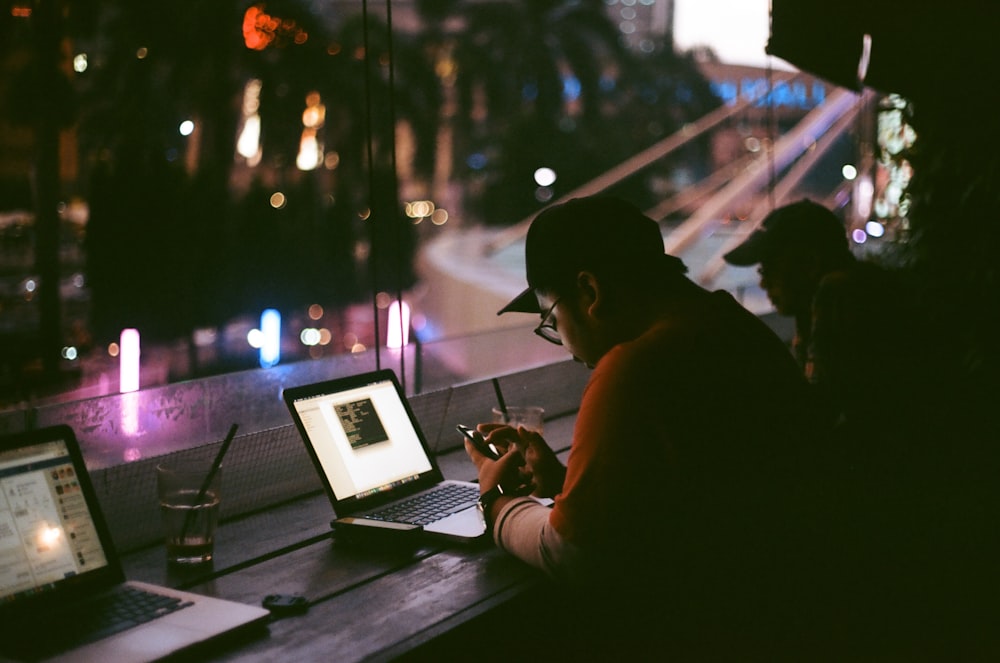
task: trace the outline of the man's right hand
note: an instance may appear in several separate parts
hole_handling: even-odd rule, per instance
[[[540,434],[522,427],[516,429],[506,426],[495,427],[487,425],[479,426],[481,432],[485,433],[488,441],[503,445],[516,444],[524,459],[525,463],[521,470],[524,482],[533,485],[532,496],[551,499],[561,492],[565,478],[566,469]]]

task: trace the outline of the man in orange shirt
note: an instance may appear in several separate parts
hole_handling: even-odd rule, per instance
[[[495,462],[465,445],[478,470],[484,515],[497,545],[559,580],[588,605],[615,606],[597,619],[605,627],[621,614],[619,626],[632,625],[629,638],[640,647],[668,633],[671,644],[684,640],[694,648],[721,646],[741,648],[795,632],[772,608],[785,607],[795,567],[803,557],[801,525],[807,517],[796,480],[805,470],[812,412],[808,385],[780,338],[724,291],[709,292],[687,279],[682,261],[664,253],[660,226],[629,204],[608,196],[574,199],[540,212],[528,231],[525,250],[528,288],[499,312],[535,313],[542,317],[536,333],[594,369],[582,396],[567,464],[564,468],[540,435],[526,430],[480,425],[491,441],[510,450]],[[522,493],[555,499],[551,509]]]

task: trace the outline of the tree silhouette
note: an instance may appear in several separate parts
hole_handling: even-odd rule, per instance
[[[168,8],[122,0],[108,0],[75,14],[74,37],[89,56],[89,67],[72,81],[81,98],[77,135],[89,184],[88,279],[92,292],[95,334],[101,342],[125,326],[141,325],[146,337],[171,337],[270,305],[358,301],[373,289],[395,291],[414,284],[415,227],[399,212],[395,134],[404,124],[416,140],[407,169],[419,183],[441,170],[436,160],[443,108],[451,108],[453,180],[465,191],[467,208],[489,223],[510,223],[611,167],[717,103],[691,63],[666,48],[642,58],[625,50],[600,1],[418,2],[426,22],[415,35],[399,33],[385,19],[356,15],[322,16],[303,0],[248,2],[181,0]],[[255,167],[234,159],[241,98],[250,79],[260,81],[262,161]],[[307,95],[317,94],[327,113],[316,135],[328,160],[306,173],[295,168]],[[531,175],[536,166],[553,167],[559,178],[549,190],[537,191]],[[620,185],[638,203],[651,193],[643,175]],[[192,120],[195,132],[182,136],[177,129],[183,120]],[[285,206],[273,207],[271,195],[284,193]]]
[[[226,31],[225,26],[238,25],[235,3],[199,3],[187,0],[169,10],[149,5],[124,2],[103,4],[95,14],[92,65],[78,81],[84,101],[79,133],[84,162],[92,165],[88,235],[88,279],[93,295],[92,324],[97,336],[114,337],[123,326],[139,326],[147,338],[171,338],[187,333],[197,325],[214,323],[211,284],[225,251],[222,230],[228,200],[227,187],[236,117],[229,109],[239,86],[232,66],[239,41],[239,30]],[[181,121],[191,119],[198,127],[197,137],[184,137],[177,132]]]
[[[667,44],[650,56],[637,56],[623,47],[617,29],[610,21],[600,0],[569,2],[551,1],[471,3],[427,2],[417,4],[429,25],[424,38],[453,62],[457,110],[453,118],[455,162],[462,165],[457,173],[470,193],[465,205],[488,223],[514,223],[547,202],[598,175],[672,131],[716,107],[720,103],[689,59],[675,55]],[[551,190],[537,191],[531,175],[539,165],[555,169],[559,178]],[[647,185],[623,183],[628,195],[640,203],[650,195]],[[462,27],[448,30],[443,26],[456,23]]]
[[[317,301],[344,302],[358,299],[367,272],[355,275],[357,242],[382,243],[398,235],[402,254],[379,248],[382,254],[410,263],[413,251],[412,230],[397,213],[369,214],[375,208],[397,207],[394,178],[391,191],[381,179],[376,194],[373,171],[386,172],[394,168],[394,122],[407,121],[418,138],[418,172],[433,168],[431,142],[437,110],[435,80],[424,59],[406,54],[407,41],[390,35],[385,22],[348,15],[333,32],[301,1],[275,0],[254,4],[184,0],[169,11],[124,1],[104,4],[92,29],[100,38],[92,69],[81,81],[87,108],[80,127],[81,147],[94,165],[89,273],[94,295],[94,321],[103,336],[113,335],[124,325],[142,324],[153,337],[182,334],[196,326],[218,324],[234,314],[259,311],[261,306],[293,307]],[[234,159],[239,100],[249,79],[260,80],[261,137],[264,160],[256,169],[256,185],[247,193],[233,188]],[[307,96],[316,92],[328,111],[318,138],[335,157],[335,168],[301,172],[295,166]],[[269,40],[259,51],[248,47],[246,19],[250,11],[267,14],[261,25]],[[176,130],[184,118],[194,120],[198,132],[185,139]],[[390,282],[394,288],[413,283],[409,265]],[[284,192],[287,204],[272,208],[270,193]],[[399,72],[388,70],[390,50],[398,50]]]
[[[398,188],[395,178],[395,125],[401,121],[409,123],[417,139],[416,171],[423,174],[433,169],[433,142],[437,104],[435,80],[424,59],[413,54],[406,39],[389,33],[387,24],[377,17],[347,16],[333,34],[316,40],[310,50],[250,54],[250,73],[262,81],[261,115],[265,160],[270,153],[274,172],[288,172],[298,146],[304,96],[317,91],[327,110],[320,137],[328,154],[336,154],[336,166],[327,176],[314,173],[297,174],[293,179],[299,201],[311,208],[293,224],[297,247],[313,253],[320,247],[333,253],[308,256],[285,253],[283,264],[322,264],[331,266],[325,273],[335,281],[324,299],[341,302],[369,291],[361,285],[392,289],[409,287],[413,282],[412,263],[415,246],[410,225],[399,213]],[[403,266],[380,265],[373,273],[395,277],[370,284],[368,268],[348,279],[345,268],[354,265],[354,242],[365,241],[374,256],[389,256]],[[317,242],[302,242],[303,237],[325,238]]]

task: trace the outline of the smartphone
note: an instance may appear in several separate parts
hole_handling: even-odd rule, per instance
[[[465,437],[469,439],[480,452],[493,460],[499,459],[502,455],[495,445],[488,443],[481,433],[459,423],[456,427]]]

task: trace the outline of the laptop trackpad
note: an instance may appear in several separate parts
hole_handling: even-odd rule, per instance
[[[448,537],[463,540],[471,540],[483,536],[486,532],[486,526],[482,515],[477,507],[472,507],[453,514],[433,523],[424,526],[424,531],[441,534]]]

